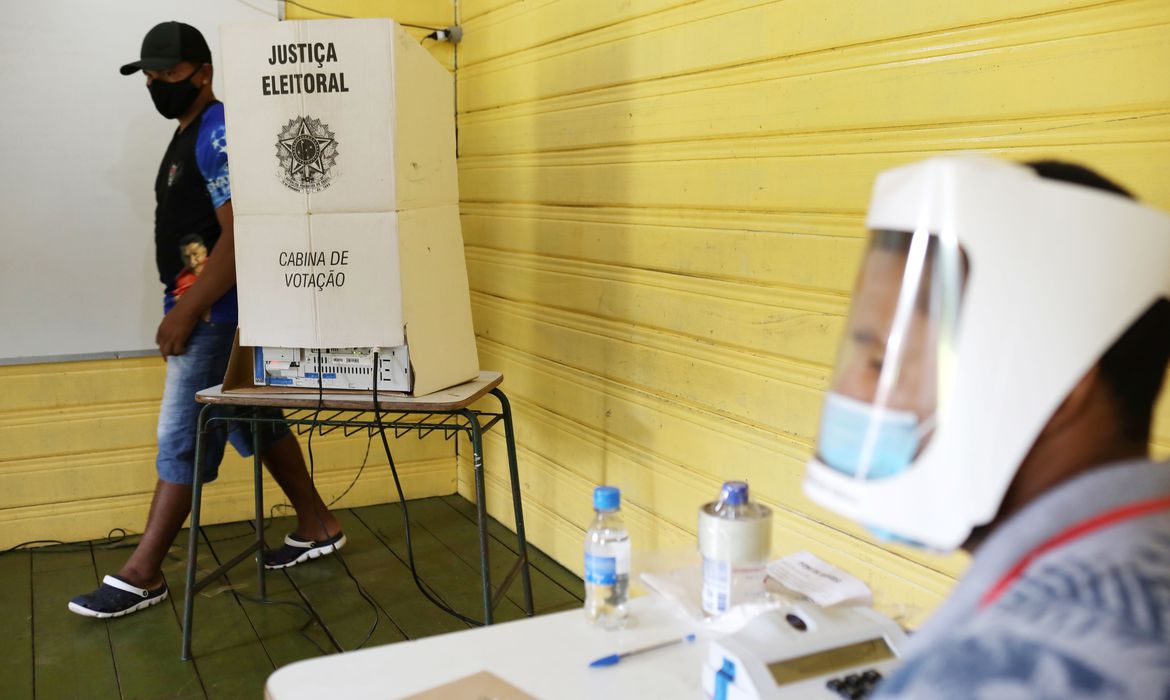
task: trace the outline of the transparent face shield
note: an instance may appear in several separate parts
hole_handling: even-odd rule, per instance
[[[824,403],[816,448],[818,460],[832,469],[859,480],[877,480],[908,470],[929,442],[951,394],[956,367],[956,330],[967,272],[966,257],[954,237],[921,230],[916,232],[873,230],[862,264],[834,376]]]

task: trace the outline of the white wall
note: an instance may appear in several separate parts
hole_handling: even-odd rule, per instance
[[[154,109],[141,74],[125,77],[117,71],[122,64],[137,59],[144,33],[156,23],[173,19],[193,24],[204,33],[218,63],[218,25],[246,21],[275,21],[279,2],[260,0],[120,0],[100,3],[77,0],[41,0],[6,4],[0,30],[0,93],[4,96],[0,155],[0,363],[5,359],[150,350],[162,310],[162,286],[153,263],[153,183],[162,154],[177,123],[162,119]],[[221,83],[218,74],[213,84],[218,94]]]

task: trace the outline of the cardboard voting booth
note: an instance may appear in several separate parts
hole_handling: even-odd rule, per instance
[[[426,394],[479,376],[458,208],[452,76],[395,22],[372,20],[318,20],[224,26],[221,33],[227,133],[233,200],[241,346],[293,348],[397,348],[409,351],[411,394]]]

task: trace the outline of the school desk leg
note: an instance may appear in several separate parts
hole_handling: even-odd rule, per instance
[[[192,489],[192,506],[190,516],[188,554],[184,600],[182,635],[181,660],[188,661],[191,657],[191,648],[193,613],[195,590],[195,576],[197,568],[197,552],[198,548],[203,464],[205,447],[204,441],[207,421],[211,405],[207,404],[201,410],[198,418],[194,462]]]
[[[484,609],[484,625],[493,624],[493,610],[490,577],[484,469],[482,437],[477,414],[469,409],[461,412],[468,420],[472,445],[477,509],[477,524],[479,531],[479,539]]]
[[[519,559],[517,565],[521,567],[521,575],[526,613],[530,617],[534,615],[534,608],[530,576],[520,483],[518,471],[518,462],[510,403],[505,394],[498,387],[490,391],[500,401],[505,431],[505,438],[509,467]]]
[[[264,563],[265,544],[264,539],[263,470],[260,448],[261,444],[260,435],[261,429],[274,429],[273,425],[251,422],[253,445],[255,512],[256,545],[257,549],[256,557],[259,598],[266,599],[266,581]]]

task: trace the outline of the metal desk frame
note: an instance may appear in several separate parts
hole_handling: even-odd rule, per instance
[[[472,443],[485,625],[493,624],[493,612],[519,573],[522,580],[525,610],[530,618],[534,613],[511,409],[506,395],[498,388],[503,375],[485,371],[478,380],[485,384],[469,395],[442,402],[444,391],[430,397],[403,397],[393,394],[379,395],[378,405],[382,415],[381,426],[399,438],[413,432],[421,439],[437,431],[448,441],[460,433],[467,433]],[[263,469],[260,454],[260,428],[282,422],[302,435],[317,429],[319,436],[341,429],[346,437],[363,431],[371,437],[379,430],[370,393],[344,394],[328,391],[320,403],[318,393],[225,394],[219,386],[198,393],[195,400],[206,405],[200,411],[195,451],[195,465],[202,465],[205,450],[204,437],[218,422],[225,430],[229,421],[247,422],[253,429],[253,451],[256,539],[245,549],[200,580],[195,581],[202,492],[202,469],[196,468],[194,473],[183,619],[181,661],[190,659],[195,594],[252,554],[256,555],[259,596],[266,599],[265,571],[262,556],[264,550]],[[482,435],[501,421],[504,425],[519,556],[493,598],[490,578]],[[501,404],[498,412],[479,411],[469,405],[490,393]],[[281,421],[256,415],[256,407],[291,409]],[[242,407],[249,410],[225,416],[212,413],[216,406]]]

